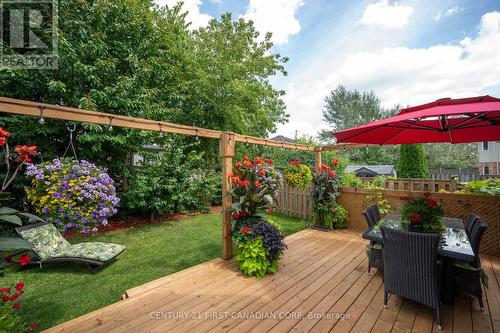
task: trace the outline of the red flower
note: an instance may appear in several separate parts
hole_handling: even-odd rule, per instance
[[[32,331],[36,329],[37,327],[36,323],[33,322],[33,324],[32,322],[28,328],[29,331]]]
[[[0,136],[5,137],[11,136],[10,135],[10,133],[6,131],[2,128],[0,128]]]
[[[262,164],[263,162],[262,158],[260,157],[256,157],[254,158],[254,162],[257,166],[257,164]]]
[[[243,158],[244,161],[250,161],[250,158],[246,155],[244,155]]]
[[[17,310],[21,307],[21,304],[19,302],[15,302],[17,303],[14,303],[13,308]]]
[[[30,260],[31,259],[30,256],[26,255],[24,256],[23,256],[18,259],[18,263],[22,266],[25,266]]]
[[[422,220],[420,219],[422,219],[420,214],[416,213],[412,213],[410,217],[410,221],[413,223],[417,223],[418,222]]]
[[[436,203],[438,202],[432,199],[428,199],[427,202],[427,204],[431,207],[436,207],[438,203]]]
[[[243,234],[246,234],[250,232],[250,228],[247,226],[243,228],[242,231]]]
[[[17,145],[15,148],[15,153],[16,151],[17,155],[16,159],[21,162],[31,163],[31,159],[30,156],[35,156],[39,154],[36,150],[36,146],[29,146],[25,145],[21,146]]]
[[[24,282],[18,282],[15,286],[16,290],[20,291],[23,290],[24,286],[25,286]]]
[[[12,300],[16,300],[18,296],[19,295],[15,294],[11,296],[10,299]]]
[[[10,292],[10,288],[1,288],[0,291],[0,293],[6,293]]]
[[[238,167],[238,169],[241,168],[242,165],[240,161],[237,161],[235,165],[237,169]]]
[[[254,186],[257,188],[258,188],[262,185],[261,184],[258,180],[254,182]]]
[[[272,208],[268,208],[266,211],[267,214],[272,214],[273,212]]]
[[[237,212],[233,212],[232,215],[233,219],[235,219],[235,220],[239,218],[239,214]]]
[[[270,159],[265,159],[266,164],[271,165],[273,164],[273,161]]]
[[[263,168],[259,170],[259,175],[264,176],[266,175],[266,170]]]
[[[4,303],[10,301],[10,297],[6,295],[3,295],[2,298],[2,300]]]
[[[6,143],[6,139],[4,137],[0,137],[0,146],[2,146]]]
[[[246,160],[243,162],[243,166],[247,168],[249,168],[253,165],[252,164],[250,161]]]
[[[337,167],[339,163],[339,160],[337,159],[332,160],[331,163],[335,166],[333,167]]]
[[[246,210],[245,212],[244,210],[240,212],[240,216],[243,217],[247,216]]]

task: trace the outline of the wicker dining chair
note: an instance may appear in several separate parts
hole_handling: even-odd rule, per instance
[[[387,308],[388,294],[395,294],[407,299],[415,301],[435,309],[438,326],[441,330],[440,295],[441,271],[441,266],[438,262],[437,254],[439,241],[439,235],[436,233],[428,233],[412,232],[392,229],[382,226],[381,229],[383,240],[384,282],[384,308]]]
[[[474,227],[480,218],[478,215],[472,213],[468,215],[467,222],[465,225],[465,229],[466,233],[469,238],[471,237],[471,234],[474,228]]]
[[[481,267],[481,263],[479,253],[480,243],[483,235],[487,228],[487,224],[483,220],[479,219],[473,229],[469,238],[470,240],[471,246],[474,252],[474,263],[469,263],[458,261],[453,262],[453,285],[455,290],[464,292],[474,296],[478,299],[481,311],[483,311],[484,307],[482,299],[483,295],[482,282],[482,276],[484,273]]]
[[[371,209],[373,217],[374,217],[377,222],[381,220],[381,214],[378,205],[374,203],[375,204],[372,204],[367,208]]]
[[[372,267],[376,267],[378,269],[383,272],[382,244],[373,241],[372,240],[367,247],[368,265],[368,272],[370,272]],[[368,227],[369,228],[373,227],[378,222],[375,217],[375,216],[369,206],[363,213],[367,223]]]

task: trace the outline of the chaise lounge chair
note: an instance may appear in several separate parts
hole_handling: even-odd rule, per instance
[[[32,257],[28,264],[39,264],[41,266],[46,263],[57,262],[76,262],[88,264],[91,269],[93,274],[99,269],[110,263],[120,254],[125,250],[125,246],[111,243],[95,242],[86,242],[73,245],[66,241],[53,224],[41,222],[39,223],[31,224],[16,228],[17,233],[24,239],[32,243],[34,247],[32,251],[36,256],[36,258]]]

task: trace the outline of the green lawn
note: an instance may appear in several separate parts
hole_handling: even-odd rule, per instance
[[[120,300],[124,291],[133,287],[217,257],[221,254],[221,234],[220,213],[215,214],[203,215],[151,225],[71,240],[72,243],[91,241],[111,242],[124,244],[127,248],[116,262],[94,275],[90,274],[88,267],[76,264],[56,264],[48,265],[43,268],[33,267],[17,272],[10,269],[2,280],[0,288],[19,281],[24,281],[26,285],[25,292],[21,299],[23,315],[28,323],[35,321],[42,330]],[[304,229],[311,222],[303,220],[274,215],[271,218],[282,226],[282,231],[287,235]]]

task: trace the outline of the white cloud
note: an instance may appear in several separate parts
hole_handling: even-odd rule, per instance
[[[200,7],[202,4],[202,0],[184,0],[184,3],[182,9],[184,12],[188,12],[187,18],[186,18],[188,22],[192,22],[190,26],[192,29],[196,29],[200,27],[206,26],[213,17],[209,15],[200,12]],[[155,3],[159,5],[159,6],[163,6],[167,5],[171,7],[175,6],[180,0],[155,0]]]
[[[396,104],[407,105],[416,105],[445,97],[457,98],[487,94],[498,95],[500,83],[500,23],[500,12],[490,12],[482,16],[478,29],[478,36],[465,38],[458,43],[450,45],[436,45],[426,48],[391,47],[366,49],[362,51],[349,51],[330,61],[323,59],[295,74],[286,90],[285,100],[290,115],[290,123],[279,128],[278,133],[285,135],[293,135],[290,129],[297,128],[300,134],[316,134],[318,130],[325,126],[320,117],[326,95],[339,84],[343,84],[349,89],[357,89],[363,91],[373,90],[381,98],[383,106],[390,107]],[[342,52],[337,48],[335,52]]]
[[[452,7],[443,12],[439,12],[435,15],[433,17],[435,21],[439,21],[444,17],[449,17],[464,11],[464,8],[456,6],[454,7]]]
[[[391,5],[388,0],[381,0],[381,1],[367,5],[360,22],[366,25],[392,29],[400,29],[406,27],[410,21],[410,19],[414,12],[414,8],[410,6],[401,6],[396,3]]]
[[[303,5],[303,0],[249,0],[249,4],[243,17],[248,20],[253,20],[257,30],[263,34],[270,32],[273,34],[272,39],[275,44],[286,44],[290,36],[298,33],[301,28],[300,23],[295,16],[299,8],[299,7]]]

